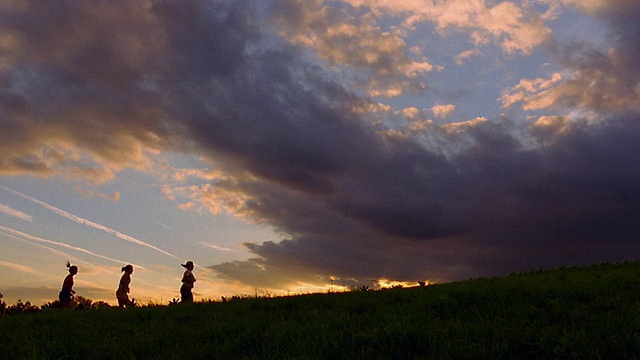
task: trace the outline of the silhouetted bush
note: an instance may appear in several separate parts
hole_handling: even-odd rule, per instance
[[[29,301],[23,302],[19,299],[15,305],[7,305],[2,299],[2,294],[0,294],[0,316],[4,316],[20,314],[32,314],[50,311],[52,309],[63,309],[63,308],[58,300],[46,303],[41,306],[32,305]],[[110,307],[109,304],[103,301],[94,301],[82,296],[75,296],[72,301],[71,305],[71,309],[79,310],[105,308]]]
[[[41,312],[41,308],[33,305],[28,301],[24,303],[19,299],[15,305],[7,306],[5,311],[5,315],[24,314],[32,314]]]
[[[5,315],[6,307],[6,303],[2,300],[3,296],[0,292],[0,316]]]

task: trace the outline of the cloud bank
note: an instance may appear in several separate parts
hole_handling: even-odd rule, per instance
[[[543,267],[633,258],[638,252],[640,189],[638,99],[640,69],[638,47],[640,5],[626,1],[623,11],[611,0],[587,8],[570,1],[540,1],[529,7],[504,0],[490,7],[485,1],[418,2],[350,1],[339,2],[159,1],[82,3],[33,1],[3,2],[0,13],[0,173],[4,175],[62,176],[73,174],[97,183],[111,180],[124,168],[146,171],[154,170],[154,158],[166,151],[196,153],[213,166],[208,185],[188,189],[202,205],[276,227],[283,235],[283,241],[245,244],[253,259],[212,265],[218,276],[255,286],[283,289],[296,284],[328,284],[331,277],[348,284],[378,279],[441,281]],[[424,22],[432,25],[439,36],[463,32],[477,51],[494,45],[507,56],[525,56],[544,46],[551,50],[563,72],[535,79],[523,78],[498,99],[504,107],[518,109],[515,116],[490,118],[475,114],[459,124],[436,125],[422,118],[420,131],[398,125],[398,112],[375,99],[426,90],[432,66],[424,52],[407,45],[408,33]],[[555,42],[549,25],[555,11],[569,11],[573,5],[609,25],[610,41],[606,50],[592,44]],[[442,119],[458,111],[457,104],[433,106],[430,111]],[[380,19],[383,15],[404,16],[400,27],[385,30]]]

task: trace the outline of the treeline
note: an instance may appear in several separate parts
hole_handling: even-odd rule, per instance
[[[33,305],[30,301],[23,302],[19,300],[13,305],[9,305],[4,302],[2,293],[0,295],[0,316],[7,316],[19,314],[32,314],[45,312],[63,308],[58,300],[53,301],[39,306]],[[88,309],[95,309],[109,307],[111,306],[107,303],[102,301],[94,301],[88,298],[81,296],[75,296],[72,301],[71,309],[81,310]]]
[[[24,302],[20,299],[13,305],[8,305],[3,300],[3,296],[0,292],[0,316],[7,316],[19,314],[28,314],[43,313],[65,309],[82,310],[86,310],[115,307],[103,301],[95,301],[80,295],[76,295],[72,298],[71,307],[64,307],[59,300],[52,301],[39,306],[34,305],[29,301]],[[268,292],[261,294],[256,293],[253,295],[245,295],[221,296],[219,301],[208,299],[202,299],[196,302],[205,303],[220,302],[225,303],[230,301],[257,298],[271,298],[275,296]],[[166,303],[159,303],[151,301],[141,303],[132,298],[131,303],[131,307],[154,307],[180,304],[179,299],[174,298]],[[361,292],[374,291],[368,286],[354,286],[349,290],[337,292]],[[418,282],[418,287],[424,287],[430,284],[423,281]],[[404,285],[395,285],[387,289],[401,289]],[[335,293],[335,291],[330,291],[327,293]]]

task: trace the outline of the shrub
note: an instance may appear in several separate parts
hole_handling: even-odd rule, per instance
[[[29,301],[23,302],[19,299],[15,305],[7,305],[2,299],[1,293],[0,295],[0,316],[4,316],[20,314],[34,314],[48,311],[50,309],[61,309],[62,307],[59,300],[46,303],[39,307],[32,304]],[[107,303],[102,301],[93,302],[92,300],[82,296],[77,296],[73,299],[71,308],[76,310],[106,308],[111,306]]]
[[[41,308],[33,305],[28,301],[23,304],[22,300],[18,300],[18,302],[14,305],[8,306],[4,312],[6,315],[23,314],[32,314],[41,312]]]

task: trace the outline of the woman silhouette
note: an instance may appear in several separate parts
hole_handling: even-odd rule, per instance
[[[116,299],[117,297],[119,307],[130,307],[134,304],[129,300],[128,294],[130,290],[129,286],[131,281],[131,275],[133,272],[133,266],[129,264],[120,269],[125,273],[121,276],[118,288],[116,291]]]
[[[67,262],[66,266],[67,266],[69,273],[65,278],[63,282],[62,288],[59,294],[59,300],[62,307],[69,308],[71,307],[72,297],[75,293],[73,289],[74,283],[74,277],[78,272],[78,267]]]
[[[192,261],[187,261],[186,264],[180,264],[187,269],[184,273],[182,279],[182,285],[180,289],[181,299],[182,303],[193,303],[193,296],[192,291],[194,284],[196,280],[193,274],[194,264]]]

